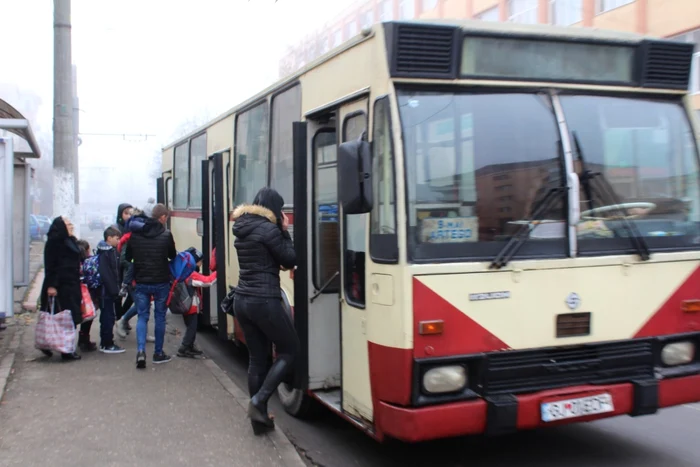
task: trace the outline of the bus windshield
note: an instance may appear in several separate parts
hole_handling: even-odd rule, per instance
[[[564,165],[557,120],[549,93],[505,92],[434,92],[404,89],[398,92],[405,155],[408,210],[408,254],[412,261],[492,260],[523,224],[532,224],[528,239],[513,258],[555,258],[568,256],[566,195],[548,201],[546,212],[537,214],[537,222],[528,222],[553,189],[565,186]],[[631,240],[630,222],[652,252],[666,249],[697,248],[700,244],[700,216],[697,153],[687,116],[679,102],[655,101],[638,98],[569,95],[560,97],[569,129],[579,142],[582,158],[574,151],[575,169],[579,174],[583,168],[598,174],[589,181],[588,191],[581,187],[581,210],[584,215],[578,227],[579,254],[635,253],[635,244]],[[584,193],[592,193],[592,199],[587,199]]]
[[[639,98],[581,95],[561,96],[561,101],[568,128],[580,145],[580,155],[574,150],[574,162],[577,173],[587,170],[595,174],[591,180],[581,186],[581,221],[577,227],[579,255],[588,255],[608,252],[630,251],[631,246],[624,225],[624,218],[634,223],[638,233],[653,251],[684,248],[698,248],[700,231],[700,198],[697,150],[688,118],[680,101],[654,100]]]
[[[534,212],[546,194],[564,182],[558,127],[549,96],[532,93],[441,93],[418,91],[400,91],[398,98],[402,124],[407,177],[409,238],[409,255],[414,261],[463,258],[490,260],[499,253],[509,239]],[[540,217],[542,224],[532,231],[529,238],[515,257],[564,257],[567,253],[564,224],[566,204],[561,196]]]

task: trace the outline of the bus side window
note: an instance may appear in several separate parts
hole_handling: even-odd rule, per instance
[[[293,122],[301,119],[301,85],[295,86],[273,97],[271,105],[272,112],[271,145],[270,186],[278,191],[284,199],[286,205],[293,205],[293,147],[292,143],[293,139],[292,132]]]
[[[252,202],[258,190],[267,185],[268,175],[268,129],[269,123],[267,102],[264,102],[237,115],[236,119],[235,140],[235,185],[234,200],[236,204]]]
[[[363,308],[365,304],[365,259],[367,248],[367,230],[368,214],[359,214],[355,215],[344,215],[345,235],[344,242],[345,246],[344,257],[344,280],[345,294],[348,304]],[[348,115],[343,124],[343,142],[356,140],[360,138],[367,127],[367,115],[363,112]]]
[[[187,209],[188,205],[189,184],[189,142],[187,141],[174,148],[174,160],[173,177],[174,183],[172,208],[176,209]]]

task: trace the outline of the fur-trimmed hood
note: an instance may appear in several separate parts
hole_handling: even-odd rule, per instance
[[[259,205],[249,204],[242,204],[235,208],[233,214],[233,221],[235,221],[245,214],[250,214],[259,216],[263,217],[267,219],[272,223],[276,223],[277,221],[275,214],[270,210],[264,207]]]
[[[244,204],[239,206],[234,210],[233,215],[234,224],[233,225],[233,234],[240,239],[245,239],[255,231],[259,227],[263,224],[271,223],[276,226],[276,217],[271,210],[259,205],[252,205]]]

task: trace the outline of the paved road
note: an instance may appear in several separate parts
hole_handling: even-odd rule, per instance
[[[293,441],[312,460],[308,464],[329,467],[388,467],[392,466],[431,467],[499,467],[503,466],[536,467],[559,466],[576,467],[592,466],[599,467],[623,466],[648,467],[697,467],[700,463],[700,404],[667,409],[654,416],[635,418],[623,417],[584,424],[519,433],[514,435],[495,438],[472,437],[409,445],[396,442],[382,445],[363,434],[335,415],[326,411],[312,421],[301,421],[287,415],[275,398],[271,408],[275,414],[279,424]],[[219,342],[213,334],[199,333],[198,341],[209,357],[214,359],[240,386],[245,387],[247,356],[231,343]]]

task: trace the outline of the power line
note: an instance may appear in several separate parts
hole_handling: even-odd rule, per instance
[[[81,131],[80,135],[83,136],[120,136],[126,139],[126,137],[143,137],[147,139],[150,137],[155,137],[155,134],[139,134],[117,133],[82,133]]]

